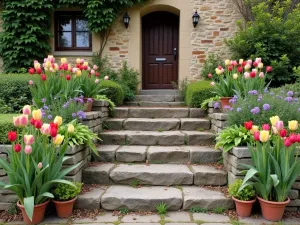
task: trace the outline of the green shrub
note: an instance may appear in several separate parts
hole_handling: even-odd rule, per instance
[[[59,183],[53,191],[54,197],[55,195],[55,200],[64,201],[66,201],[74,199],[80,192],[82,187],[82,183],[76,182],[74,183],[75,187],[67,184],[61,183]]]
[[[235,182],[230,185],[228,190],[230,195],[239,200],[246,201],[248,201],[254,199],[255,195],[255,191],[253,187],[254,186],[247,186],[243,189],[240,192],[239,189],[244,181],[240,179],[236,179]]]
[[[190,107],[195,107],[200,108],[203,101],[207,99],[215,96],[216,95],[212,93],[213,89],[209,81],[200,81],[198,82],[192,83],[187,86],[186,94],[185,96],[185,100],[186,104]]]
[[[300,97],[300,83],[296,83],[292,84],[287,84],[282,86],[278,88],[274,88],[270,89],[270,92],[273,92],[275,96],[276,95],[281,95],[283,93],[287,93],[288,91],[292,91],[294,92],[294,96],[296,97]]]
[[[208,78],[208,74],[212,74],[213,75],[213,79],[216,80],[218,78],[215,72],[215,70],[220,64],[223,68],[224,66],[224,62],[220,57],[219,55],[213,53],[209,54],[207,58],[206,58],[202,68],[201,75],[202,78],[208,80],[212,78]]]
[[[124,100],[124,95],[123,90],[121,86],[115,82],[109,80],[105,80],[100,82],[101,89],[106,89],[101,92],[102,94],[107,96],[110,99],[117,105],[122,105]]]
[[[35,76],[31,76],[28,74],[0,74],[0,94],[1,98],[5,103],[5,104],[13,110],[13,112],[19,112],[25,104],[32,104],[32,98],[28,83],[30,79],[31,80],[35,80]]]
[[[13,114],[0,114],[0,144],[6,144],[10,143],[7,138],[8,132],[11,131],[16,131],[16,127],[14,127],[13,122],[13,116],[16,116]]]
[[[7,105],[6,104],[3,99],[0,98],[0,114],[4,114],[11,113],[13,111],[12,108]]]

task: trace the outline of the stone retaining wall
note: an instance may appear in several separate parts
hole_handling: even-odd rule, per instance
[[[82,182],[82,173],[83,169],[87,167],[88,164],[91,160],[91,152],[90,148],[85,145],[78,145],[80,146],[69,147],[67,150],[66,155],[72,157],[63,163],[63,169],[76,164],[80,163],[78,167],[70,172],[66,177],[67,180]],[[95,101],[93,106],[93,110],[97,110],[98,111],[86,112],[86,119],[84,119],[82,123],[88,126],[90,130],[98,134],[102,129],[102,121],[108,117],[108,102],[104,101]],[[8,210],[10,206],[14,204],[17,200],[17,197],[10,191],[0,189],[0,210]],[[7,159],[7,151],[11,149],[11,145],[0,145],[0,157],[6,159]],[[0,181],[7,183],[8,179],[7,175],[4,170],[0,167]]]

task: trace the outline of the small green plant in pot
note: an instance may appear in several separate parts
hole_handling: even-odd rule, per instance
[[[70,216],[71,216],[73,210],[73,206],[77,198],[77,196],[80,192],[82,187],[82,183],[76,182],[75,181],[74,186],[73,186],[66,184],[58,184],[54,190],[53,189],[53,194],[55,198],[53,201],[55,205],[58,217],[62,218],[66,218]]]
[[[243,183],[243,180],[239,179],[237,179],[236,181],[229,186],[229,193],[234,201],[236,206],[236,211],[239,216],[244,217],[248,217],[251,215],[252,207],[255,201],[256,201],[255,196],[255,191],[253,187],[254,186],[248,186],[240,191],[239,190]]]

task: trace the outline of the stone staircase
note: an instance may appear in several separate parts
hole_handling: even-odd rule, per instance
[[[221,152],[213,148],[215,136],[210,130],[211,124],[200,109],[192,109],[184,107],[179,108],[167,107],[161,108],[159,103],[177,99],[176,93],[168,91],[154,95],[154,91],[142,91],[138,98],[152,102],[154,107],[124,107],[116,108],[114,117],[105,121],[104,130],[100,135],[103,142],[98,148],[99,157],[94,157],[94,162],[83,171],[83,180],[84,184],[100,185],[102,187],[94,190],[93,194],[89,193],[79,196],[77,206],[87,206],[86,200],[91,203],[89,207],[93,205],[109,210],[117,210],[121,208],[127,208],[131,211],[156,211],[156,205],[163,202],[167,204],[169,210],[188,210],[193,207],[203,208],[210,210],[217,208],[229,209],[233,207],[232,201],[219,191],[219,187],[227,184],[227,173],[215,166],[221,157]]]

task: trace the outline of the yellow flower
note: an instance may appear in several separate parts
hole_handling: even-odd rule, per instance
[[[81,70],[77,70],[76,72],[76,76],[81,76]]]
[[[64,136],[59,134],[56,134],[58,135],[54,138],[53,139],[53,143],[56,145],[61,145],[64,139]]]
[[[41,120],[42,118],[42,113],[40,109],[36,110],[34,110],[32,111],[32,115],[33,119],[37,120]]]
[[[220,75],[222,72],[220,69],[216,68],[215,71],[217,75]]]
[[[238,74],[236,73],[234,74],[233,75],[233,79],[237,79],[238,78]]]
[[[277,116],[274,116],[270,118],[270,121],[273,127],[274,126],[276,125],[276,121],[277,122],[281,119]]]
[[[65,58],[61,58],[61,64],[63,64],[67,63],[67,59]]]
[[[76,61],[77,64],[80,64],[81,59],[79,58],[77,58]]]
[[[228,66],[230,65],[230,60],[228,59],[226,60],[225,61],[225,65]]]
[[[242,65],[244,61],[243,59],[239,59],[239,64]]]
[[[267,142],[270,138],[270,136],[269,131],[262,130],[261,132],[260,130],[260,137],[259,137],[261,142]]]
[[[296,131],[298,128],[298,121],[294,120],[290,121],[288,121],[288,125],[290,130],[292,131]]]
[[[84,62],[83,64],[84,66],[88,66],[88,62]]]
[[[253,133],[259,130],[259,127],[255,125],[253,125],[251,130],[250,131],[251,134],[255,134]]]
[[[59,127],[62,123],[62,117],[60,116],[56,116],[54,120],[54,124],[55,122]]]
[[[68,133],[74,133],[75,129],[73,125],[71,124],[69,124],[68,127]]]

